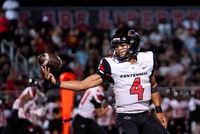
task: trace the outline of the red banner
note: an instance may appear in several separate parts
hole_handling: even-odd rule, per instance
[[[74,25],[73,20],[73,14],[69,11],[60,11],[58,14],[58,18],[59,24],[60,26],[65,27],[73,28]]]
[[[113,25],[116,24],[123,22],[127,23],[129,21],[137,21],[141,24],[142,28],[149,29],[149,30],[153,28],[161,19],[166,19],[166,21],[171,22],[173,28],[180,27],[183,20],[187,17],[188,17],[198,22],[199,22],[200,16],[199,14],[200,10],[199,8],[194,9],[196,8],[191,9],[191,8],[186,9],[178,8],[180,9],[174,8],[162,8],[164,9],[156,8],[143,8],[133,9],[129,8],[123,9],[123,8],[119,10],[118,8],[109,9],[105,8],[99,9],[95,9],[91,10],[83,8],[82,10],[81,8],[76,10],[68,9],[67,11],[63,9],[53,10],[45,10],[45,9],[41,11],[42,15],[43,16],[47,16],[49,20],[52,24],[57,24],[63,27],[78,28],[84,30],[89,27],[91,28],[94,27],[100,27],[104,29],[109,29],[113,28]],[[29,16],[31,16],[31,9],[30,12],[25,11],[21,10],[23,11],[20,14],[20,20],[23,21]]]

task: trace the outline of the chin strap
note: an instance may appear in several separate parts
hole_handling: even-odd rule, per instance
[[[126,56],[121,57],[117,54],[115,50],[113,50],[113,54],[116,59],[120,62],[124,62],[127,61],[129,56],[128,57],[129,53],[127,48]]]
[[[117,58],[120,62],[124,62],[128,60],[128,57],[126,56],[122,57],[117,57]]]

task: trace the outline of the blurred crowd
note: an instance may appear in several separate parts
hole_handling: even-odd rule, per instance
[[[168,130],[170,134],[199,134],[200,132],[200,120],[199,116],[200,110],[200,91],[198,90],[194,91],[188,90],[178,90],[171,88],[173,89],[166,89],[164,94],[162,94],[163,96],[162,106],[163,110],[167,117],[169,122],[168,121],[168,125],[167,130]]]
[[[6,119],[9,115],[9,111],[12,107],[14,101],[19,93],[28,86],[28,78],[41,78],[41,69],[37,61],[37,56],[42,53],[47,52],[56,54],[62,59],[63,63],[62,68],[58,71],[54,73],[57,78],[63,72],[70,72],[74,73],[77,79],[82,79],[91,74],[95,73],[99,63],[99,59],[103,56],[108,56],[113,54],[110,48],[110,39],[116,29],[125,25],[135,28],[139,32],[141,39],[141,51],[152,50],[156,56],[158,65],[156,71],[155,71],[158,83],[160,87],[166,87],[170,88],[175,87],[185,87],[200,86],[200,23],[189,18],[184,19],[179,27],[175,28],[172,27],[171,23],[164,19],[161,19],[158,24],[155,24],[153,29],[149,30],[142,28],[139,21],[134,21],[126,22],[120,21],[108,29],[105,29],[98,25],[93,29],[86,25],[79,25],[73,28],[56,25],[51,24],[47,16],[43,16],[40,20],[35,22],[32,18],[28,18],[25,22],[20,22],[17,13],[19,5],[14,7],[14,12],[13,17],[7,17],[10,15],[5,11],[10,10],[4,6],[0,12],[0,72],[0,91],[2,98],[0,102],[0,126],[2,127],[6,125]],[[171,92],[167,95],[163,96],[164,100],[163,105],[166,109],[166,113],[169,113],[170,123],[168,130],[175,134],[184,134],[190,130],[190,124],[188,130],[185,125],[193,119],[189,113],[191,112],[188,107],[190,100],[193,96],[189,94],[185,97],[178,97],[180,93],[173,92],[173,97],[168,96]],[[173,115],[173,108],[177,108],[177,106],[183,106],[182,108],[188,112],[188,114],[182,113],[179,121],[179,115]],[[16,59],[19,54],[23,57],[24,62]],[[59,114],[52,114],[53,117],[47,117],[50,119],[59,117]],[[179,128],[173,128],[172,125],[178,123]],[[54,105],[53,101],[47,101],[49,105]],[[44,89],[44,93],[48,93],[49,89]],[[53,113],[59,113],[57,108]],[[199,101],[199,96],[194,97]]]
[[[134,28],[140,33],[141,39],[141,51],[152,50],[156,56],[158,64],[156,74],[160,86],[164,87],[183,86],[195,86],[199,84],[200,71],[199,67],[200,53],[199,22],[193,22],[190,18],[183,20],[182,24],[179,28],[174,28],[165,20],[160,20],[160,23],[156,24],[152,30],[147,30],[141,27],[139,22],[134,22],[130,23],[120,22],[109,29],[102,29],[100,25],[92,29],[86,25],[81,25],[73,28],[65,27],[61,27],[58,25],[52,25],[48,20],[48,16],[43,16],[39,22],[35,22],[30,18],[24,23],[18,21],[16,27],[12,27],[12,23],[6,18],[3,12],[0,13],[0,41],[6,40],[12,47],[14,51],[5,52],[1,52],[0,60],[1,64],[1,90],[17,90],[17,83],[25,84],[17,81],[22,81],[24,77],[34,78],[35,77],[41,77],[40,68],[37,62],[37,56],[45,51],[59,55],[63,61],[63,65],[60,72],[56,72],[57,76],[62,72],[69,71],[75,73],[77,80],[95,72],[99,61],[99,57],[106,56],[113,54],[110,48],[110,38],[116,28],[125,25],[129,25]],[[16,53],[19,53],[27,60],[28,72],[22,70],[26,67],[18,68],[15,67],[13,61],[10,57],[11,53],[15,59]],[[11,86],[8,86],[8,82]]]

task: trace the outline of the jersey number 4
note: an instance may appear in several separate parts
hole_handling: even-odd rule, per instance
[[[138,96],[138,100],[143,100],[143,98],[144,88],[142,86],[140,81],[141,81],[139,77],[135,78],[135,79],[131,88],[130,89],[130,94],[137,94]]]

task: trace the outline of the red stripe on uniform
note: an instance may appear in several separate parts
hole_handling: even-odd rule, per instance
[[[104,72],[105,69],[102,63],[100,65],[100,70]]]
[[[98,100],[100,101],[104,100],[103,99],[102,95],[97,95]]]
[[[81,99],[81,104],[84,104],[86,100],[90,93],[90,91],[87,92],[86,90],[86,95],[84,95],[82,101]]]
[[[36,95],[36,89],[35,88],[31,88],[31,90],[33,97]]]

